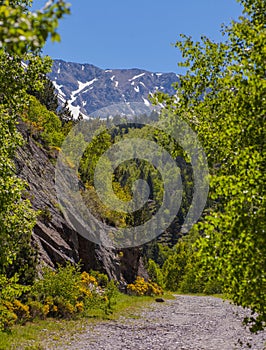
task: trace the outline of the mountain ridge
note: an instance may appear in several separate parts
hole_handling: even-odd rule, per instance
[[[145,108],[151,111],[153,108],[149,99],[149,95],[159,91],[174,95],[175,90],[172,85],[179,81],[179,75],[175,73],[168,73],[152,72],[142,69],[137,68],[125,69],[102,69],[89,63],[81,63],[69,62],[61,60],[54,60],[52,71],[49,75],[57,91],[60,104],[67,104],[76,119],[80,114],[85,117],[94,116],[97,111],[115,104],[128,104],[137,103]]]

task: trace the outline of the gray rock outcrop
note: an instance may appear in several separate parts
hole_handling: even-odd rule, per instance
[[[88,271],[91,269],[98,270],[106,274],[111,278],[116,280],[123,284],[132,282],[138,273],[141,266],[141,257],[137,248],[126,250],[122,257],[116,250],[103,247],[87,240],[69,226],[62,213],[58,204],[55,188],[55,172],[56,152],[52,153],[48,151],[28,134],[26,126],[20,122],[19,130],[27,141],[23,147],[19,148],[17,154],[15,162],[18,176],[25,180],[28,185],[28,190],[26,195],[31,202],[34,209],[39,211],[38,220],[33,232],[33,242],[37,244],[40,261],[53,268],[68,261],[75,263],[82,262],[84,269]]]

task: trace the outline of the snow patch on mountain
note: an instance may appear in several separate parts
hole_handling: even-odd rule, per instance
[[[71,112],[72,113],[74,118],[77,119],[80,113],[80,106],[73,106],[73,105],[69,103],[69,100],[68,102],[68,107]]]
[[[91,116],[96,111],[111,106],[109,105],[120,104],[126,102],[141,104],[147,109],[151,109],[152,105],[148,99],[149,94],[155,93],[157,91],[162,91],[169,94],[174,94],[175,92],[172,85],[178,81],[178,76],[174,73],[154,73],[136,68],[132,69],[102,69],[90,64],[82,64],[71,62],[65,62],[62,60],[54,60],[53,69],[49,76],[58,92],[59,102],[63,105],[66,100],[76,119],[80,113],[86,116]]]
[[[84,88],[89,86],[91,85],[99,79],[95,78],[94,79],[88,82],[84,83],[83,83],[79,81],[78,82],[79,88],[73,93],[77,94],[81,92]]]
[[[149,107],[151,105],[149,101],[143,97],[142,98],[143,100],[145,105]]]
[[[92,85],[91,87],[81,92],[82,94],[86,94],[86,93],[94,88]]]
[[[128,79],[128,81],[132,81],[136,79],[145,75],[147,73],[142,73],[138,75],[137,75],[130,79]]]
[[[64,104],[66,100],[66,97],[65,99],[66,95],[62,90],[63,85],[60,85],[55,82],[57,81],[53,81],[53,85],[54,85],[58,93],[58,97]]]
[[[80,106],[74,106],[73,104],[76,100],[78,96],[78,95],[84,88],[89,86],[93,84],[93,83],[99,79],[95,78],[94,79],[85,83],[78,81],[78,89],[72,92],[71,94],[71,98],[72,99],[68,100],[68,107],[71,111],[74,117],[74,118],[78,118],[78,117],[80,113]],[[84,108],[84,105],[83,106]]]

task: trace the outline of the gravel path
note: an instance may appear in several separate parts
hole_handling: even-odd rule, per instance
[[[142,310],[137,314],[130,318],[122,317],[115,321],[107,321],[88,326],[86,332],[77,335],[58,349],[67,350],[73,349],[78,350],[124,350],[128,349],[141,350],[222,350],[249,349],[246,343],[250,343],[253,350],[265,350],[266,336],[266,332],[256,335],[252,335],[242,327],[241,321],[245,313],[243,309],[231,305],[227,302],[223,302],[221,299],[212,297],[182,296],[177,295],[175,300],[168,300],[164,303],[154,303],[149,307]],[[244,344],[242,348],[236,343],[240,337]]]

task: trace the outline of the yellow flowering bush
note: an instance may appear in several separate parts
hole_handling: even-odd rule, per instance
[[[5,331],[10,329],[16,322],[18,318],[16,314],[7,307],[1,303],[0,306],[0,331]]]
[[[128,294],[132,295],[141,296],[145,296],[145,295],[149,296],[162,295],[163,293],[163,289],[158,285],[150,280],[146,281],[142,277],[138,276],[137,277],[134,283],[130,284],[127,285],[127,290]]]
[[[84,303],[82,302],[78,302],[75,306],[78,312],[82,313],[84,310]]]
[[[23,323],[27,321],[30,317],[29,306],[22,303],[19,300],[15,299],[13,303],[13,311],[17,316],[20,321],[21,322]]]
[[[20,321],[24,322],[28,318],[29,314],[29,308],[18,300],[22,295],[28,291],[28,287],[18,284],[18,276],[14,275],[12,278],[8,278],[4,275],[0,275],[0,331],[4,331],[9,330],[11,326]]]
[[[57,271],[46,268],[44,270],[43,277],[36,281],[32,287],[29,296],[28,302],[30,313],[33,319],[37,317],[42,318],[50,317],[71,318],[75,317],[75,315],[83,313],[85,315],[89,313],[91,309],[95,309],[95,308],[104,310],[110,307],[108,280],[107,276],[97,272],[81,272],[79,266],[75,266],[68,264],[64,267],[60,266]],[[106,284],[106,288],[102,286]],[[105,298],[102,296],[108,296]]]
[[[81,280],[82,284],[86,285],[87,286],[93,285],[94,286],[98,286],[98,283],[95,277],[84,271],[85,272],[82,272],[81,276]]]
[[[89,315],[93,309],[101,310],[107,314],[111,312],[117,295],[117,288],[114,281],[108,282],[108,277],[98,272],[81,272],[79,266],[75,266],[68,264],[64,267],[60,266],[56,272],[48,268],[44,268],[43,275],[38,279],[34,283],[31,287],[25,287],[17,288],[16,280],[12,281],[1,278],[2,288],[0,283],[0,332],[7,330],[16,323],[20,323],[24,324],[27,320],[42,319],[49,317],[70,319],[79,314],[85,315]],[[15,284],[12,288],[11,282]]]
[[[80,298],[86,297],[88,298],[92,298],[93,294],[92,296],[92,291],[84,286],[80,285],[82,286],[77,287],[79,288],[79,291],[81,294]]]
[[[43,313],[43,314],[45,317],[49,314],[50,310],[50,308],[48,304],[46,304],[42,307]]]

